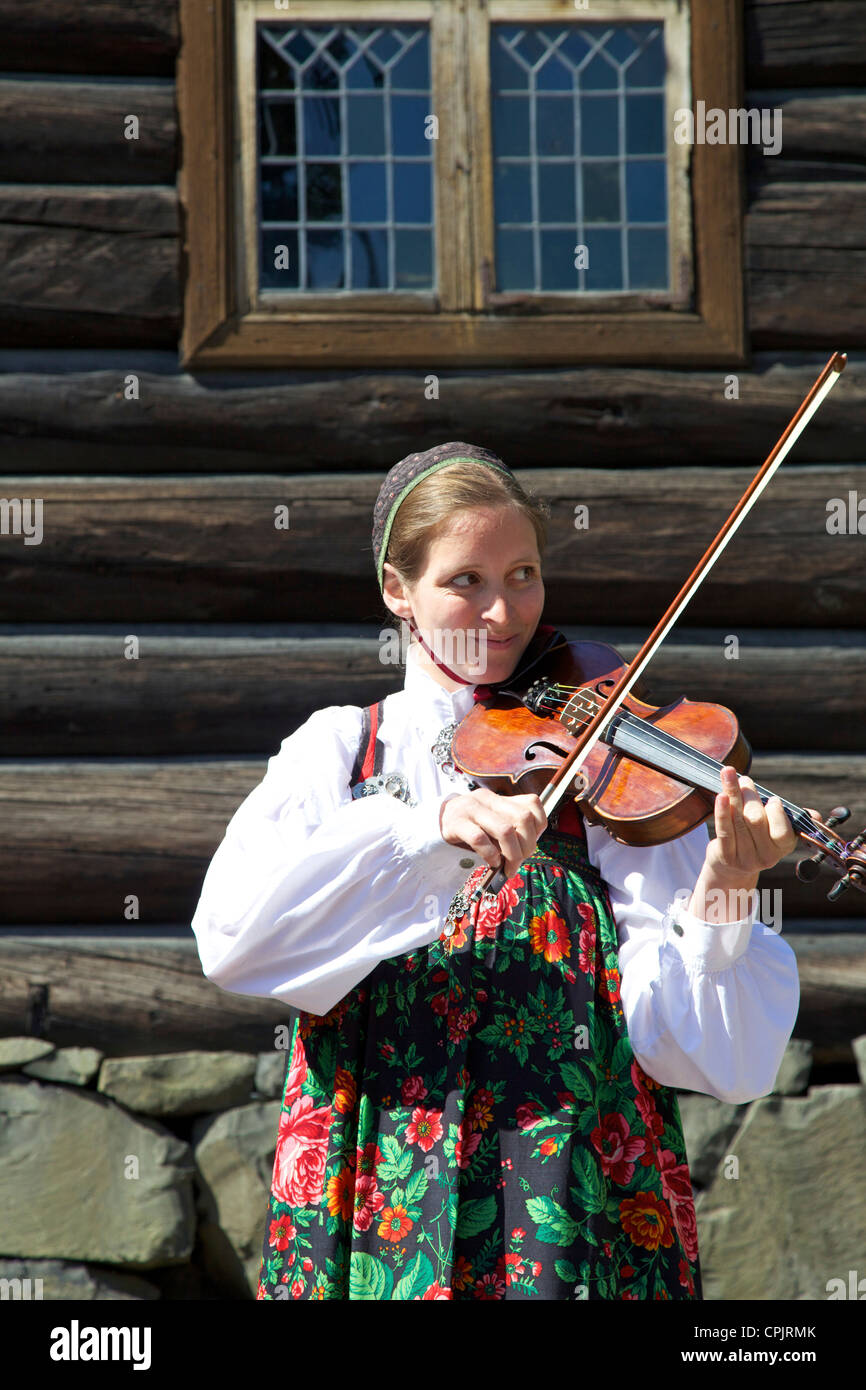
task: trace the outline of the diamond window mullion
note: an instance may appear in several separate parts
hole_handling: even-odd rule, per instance
[[[667,0],[642,0],[636,17],[620,18],[623,9],[601,0],[581,19],[563,21],[559,7],[534,6],[530,20],[528,6],[491,0],[485,33],[489,80],[489,232],[480,238],[478,255],[492,263],[488,284],[493,304],[507,307],[508,296],[554,295],[564,308],[587,296],[652,296],[673,300],[670,268],[672,245],[681,256],[689,244],[682,206],[669,207],[670,166],[681,169],[682,151],[674,150],[666,119],[669,73],[665,31],[675,32],[680,43],[685,30]],[[575,263],[574,246],[587,246],[587,267]]]
[[[294,296],[383,296],[436,290],[433,141],[423,139],[423,121],[431,106],[431,25],[417,22],[320,22],[301,16],[287,22],[257,19],[255,26],[257,187],[259,268],[257,293],[284,290]],[[292,103],[295,121],[275,122],[271,108]]]

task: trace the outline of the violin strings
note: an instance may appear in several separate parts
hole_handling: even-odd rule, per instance
[[[720,773],[723,764],[626,710],[619,709],[613,717],[614,746],[639,757],[643,748],[649,752],[665,750],[671,759],[672,766],[666,770],[676,777],[677,772],[684,773],[684,779],[715,793],[722,792]],[[804,809],[780,796],[783,806],[796,829],[806,831],[828,849],[838,850],[838,843],[825,835]],[[554,683],[548,688],[549,692],[562,691],[565,705],[581,688]],[[563,707],[555,700],[551,707],[546,694],[537,704],[559,716]],[[764,805],[775,793],[756,783],[755,788]],[[584,718],[582,710],[578,716],[579,722],[588,723],[590,718]]]

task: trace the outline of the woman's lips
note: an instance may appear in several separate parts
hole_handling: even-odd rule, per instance
[[[487,633],[485,640],[489,646],[504,648],[518,639],[516,634],[508,638],[494,638]]]

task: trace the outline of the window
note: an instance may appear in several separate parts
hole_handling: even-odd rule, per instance
[[[428,25],[333,23],[269,23],[256,23],[256,161],[246,173],[256,184],[257,271],[252,277],[259,291],[274,289],[312,294],[347,290],[358,293],[434,289],[433,142],[426,133],[433,102],[430,77],[430,37]]]
[[[182,357],[185,365],[525,365],[613,362],[734,365],[745,361],[742,277],[741,152],[737,146],[679,144],[674,138],[675,112],[693,107],[692,93],[725,110],[739,103],[741,37],[735,0],[704,0],[692,9],[680,0],[551,0],[216,0],[209,6],[181,0],[182,45],[177,79],[185,157],[179,180],[189,236]]]

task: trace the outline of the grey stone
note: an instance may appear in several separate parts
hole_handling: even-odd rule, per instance
[[[678,1094],[678,1098],[690,1175],[694,1184],[704,1187],[711,1182],[721,1159],[726,1155],[734,1138],[741,1126],[749,1105],[736,1105],[699,1093]]]
[[[866,1035],[862,1035],[852,1040],[852,1047],[858,1070],[858,1074],[861,1082],[866,1086]]]
[[[812,1067],[813,1047],[812,1041],[800,1039],[790,1039],[786,1047],[773,1089],[773,1094],[803,1095],[807,1090]]]
[[[19,1037],[9,1037],[0,1039],[0,1073],[22,1069],[25,1065],[50,1055],[55,1051],[54,1044],[41,1039],[23,1036]]]
[[[26,1075],[53,1082],[86,1086],[96,1075],[104,1055],[100,1050],[90,1047],[67,1047],[58,1049],[53,1055],[24,1065],[21,1069]]]
[[[88,1301],[133,1300],[152,1301],[160,1298],[160,1291],[155,1285],[137,1276],[56,1260],[0,1260],[0,1296],[25,1301]]]
[[[4,1255],[25,1259],[52,1258],[103,1263],[138,1270],[187,1260],[194,1241],[193,1165],[190,1147],[151,1121],[140,1121],[95,1093],[16,1077],[0,1083],[0,1239]]]
[[[105,1059],[100,1070],[98,1090],[129,1109],[141,1114],[166,1117],[202,1114],[233,1107],[249,1100],[256,1069],[256,1055],[234,1052],[190,1052],[184,1053]]]
[[[866,1090],[857,1084],[812,1087],[805,1097],[768,1097],[752,1102],[732,1149],[738,1162],[738,1177],[728,1177],[720,1167],[710,1187],[696,1199],[699,1245],[705,1298],[709,1300],[827,1300],[830,1280],[847,1280],[849,1270],[862,1270],[866,1238]]]
[[[275,1050],[258,1054],[255,1076],[255,1089],[262,1097],[282,1099],[287,1067],[287,1051]]]
[[[194,1123],[192,1137],[200,1190],[197,1206],[200,1216],[199,1235],[203,1268],[209,1279],[236,1297],[255,1297],[258,1279],[281,1105],[279,1101],[255,1103]]]

